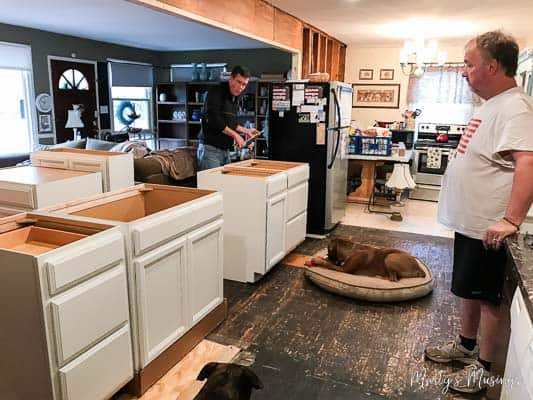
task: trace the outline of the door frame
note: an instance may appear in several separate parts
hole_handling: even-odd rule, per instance
[[[51,61],[54,60],[85,63],[88,64],[93,64],[95,76],[96,104],[97,120],[98,138],[100,137],[101,129],[99,112],[100,108],[99,101],[98,80],[97,67],[97,61],[88,60],[70,57],[65,57],[49,55],[47,57],[48,70],[49,82],[49,90],[53,106],[55,104],[54,99],[52,82],[51,65]],[[53,140],[55,145],[57,142],[57,135],[55,123],[55,107],[52,107],[53,134]]]

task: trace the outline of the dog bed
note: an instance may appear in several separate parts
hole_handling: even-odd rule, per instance
[[[428,267],[421,261],[417,257],[417,261],[426,274],[424,278],[405,278],[401,279],[397,282],[393,282],[382,278],[359,275],[354,275],[314,266],[305,268],[305,276],[318,286],[330,292],[360,300],[376,302],[395,302],[408,300],[422,297],[428,294],[432,291],[434,282],[432,273]]]

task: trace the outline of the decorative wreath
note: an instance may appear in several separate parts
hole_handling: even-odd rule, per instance
[[[140,114],[137,114],[135,110],[135,105],[130,101],[123,101],[118,105],[116,112],[116,116],[121,123],[129,127],[134,121],[140,117]]]

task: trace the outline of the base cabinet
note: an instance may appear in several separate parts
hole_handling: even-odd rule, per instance
[[[59,148],[42,151],[36,151],[31,154],[31,161],[34,166],[57,168],[77,171],[96,172],[100,172],[102,177],[102,192],[113,191],[134,185],[134,177],[133,156],[127,153],[103,151],[65,148]]]
[[[145,184],[51,208],[46,211],[69,216],[74,219],[114,225],[120,227],[126,242],[128,282],[133,331],[134,366],[136,373],[146,369],[157,360],[167,357],[163,353],[210,313],[223,303],[223,206],[222,195],[213,191],[160,185]],[[151,376],[162,371],[157,369]]]
[[[502,400],[529,400],[533,399],[533,325],[525,305],[522,295],[520,287],[517,287],[511,306],[511,332],[505,368],[505,372],[502,386],[501,397]]]
[[[199,172],[197,178],[199,188],[218,190],[224,195],[224,278],[244,282],[255,282],[306,238],[306,221],[309,169],[307,164],[282,162],[267,160],[249,160],[238,163]]]
[[[133,377],[133,362],[125,260],[124,239],[117,227],[70,221],[65,219],[37,214],[19,214],[0,221],[0,271],[0,317],[0,347],[2,354],[0,365],[0,399],[101,400],[107,400]]]

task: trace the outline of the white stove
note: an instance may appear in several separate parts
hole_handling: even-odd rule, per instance
[[[456,149],[463,133],[466,131],[467,125],[446,124],[436,123],[422,123],[418,125],[417,134],[417,138],[415,142],[412,168],[411,172],[417,185],[415,189],[410,192],[410,198],[423,200],[438,201],[442,178],[445,172],[450,154]]]

